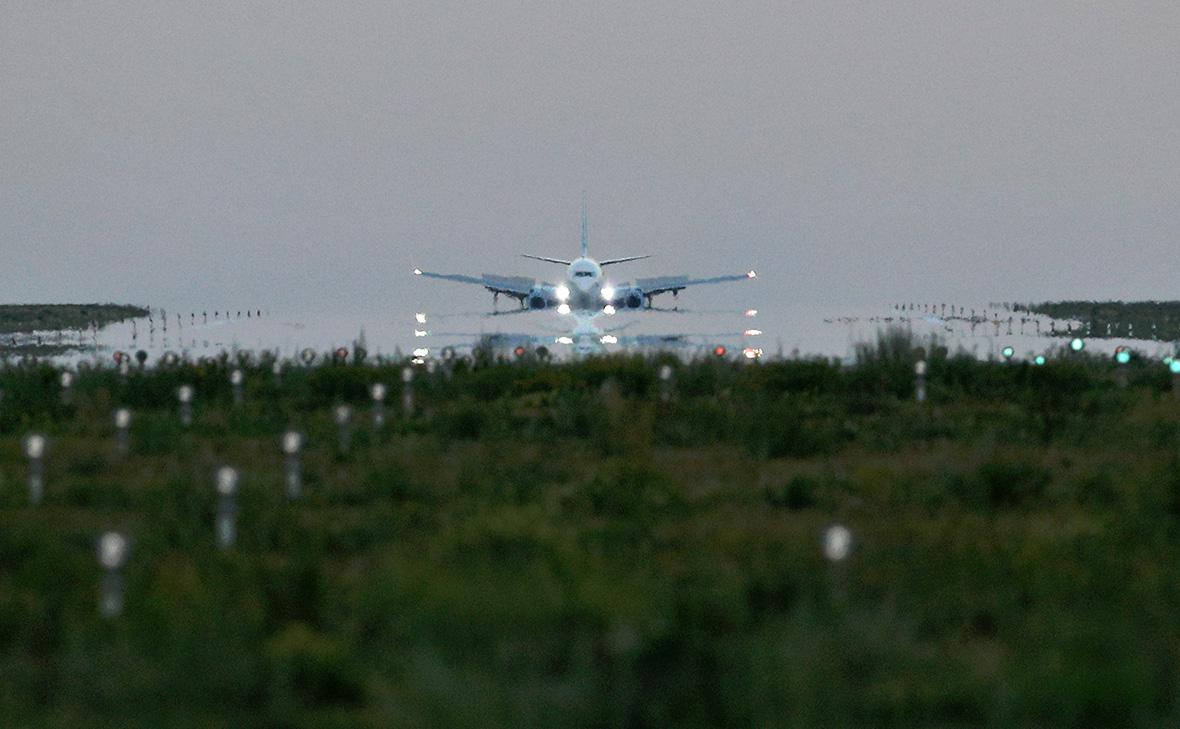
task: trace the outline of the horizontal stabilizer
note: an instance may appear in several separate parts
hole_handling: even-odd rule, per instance
[[[600,266],[604,266],[629,262],[647,259],[651,257],[650,255],[643,255],[639,256],[633,256],[606,260],[598,262]]]
[[[546,257],[544,257],[526,254],[522,254],[523,257],[534,260],[570,266],[571,261]]]

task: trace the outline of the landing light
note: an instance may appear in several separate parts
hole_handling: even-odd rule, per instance
[[[613,287],[608,285],[603,287],[601,291],[602,298],[605,300],[610,301],[614,299],[616,294],[616,289]]]
[[[567,303],[563,303],[558,307],[557,312],[561,315],[567,315],[571,313],[571,308]]]
[[[418,324],[426,324],[427,319],[426,314],[422,313],[415,313],[415,319]]]
[[[613,316],[616,312],[615,306],[609,304],[604,307],[603,312],[609,316]]]
[[[418,268],[413,269],[414,275],[422,275],[422,270]]]
[[[554,293],[557,299],[564,302],[570,298],[570,289],[563,284],[557,286]]]
[[[749,279],[753,279],[757,277],[757,274],[755,270],[751,270],[747,272],[746,277]]]
[[[618,344],[618,339],[616,336],[607,334],[601,337],[600,342],[605,345],[606,344]]]

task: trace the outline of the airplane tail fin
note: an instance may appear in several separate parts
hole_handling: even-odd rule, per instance
[[[583,258],[588,257],[589,253],[588,234],[587,215],[585,202],[583,199],[581,222],[581,255]]]

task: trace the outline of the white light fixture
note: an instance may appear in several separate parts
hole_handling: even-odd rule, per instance
[[[601,294],[604,300],[610,301],[614,299],[616,294],[616,290],[613,286],[607,285],[602,288]]]

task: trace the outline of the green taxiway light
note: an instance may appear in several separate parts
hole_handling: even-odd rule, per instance
[[[1172,373],[1180,375],[1180,360],[1173,359],[1169,364],[1169,368]]]
[[[1037,355],[1034,360],[1034,364],[1038,366],[1043,366],[1046,362],[1046,358],[1042,355]]]
[[[1014,348],[1011,346],[1005,346],[1002,350],[1002,355],[1005,359],[1009,359],[1013,357],[1014,353]]]
[[[1123,365],[1127,364],[1131,361],[1131,356],[1130,352],[1126,350],[1121,350],[1116,355],[1116,360],[1118,364]]]
[[[1083,350],[1085,345],[1083,340],[1080,338],[1075,338],[1071,340],[1070,345],[1071,350],[1075,352],[1079,352]]]

